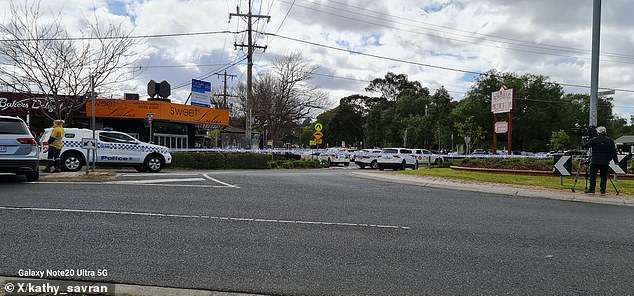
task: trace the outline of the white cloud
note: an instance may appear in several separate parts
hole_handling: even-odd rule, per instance
[[[382,59],[349,53],[279,37],[256,36],[258,45],[268,45],[266,52],[256,51],[256,71],[265,71],[277,57],[296,51],[302,52],[308,62],[319,66],[318,74],[351,78],[356,80],[316,76],[315,83],[328,92],[334,105],[342,97],[354,94],[365,94],[366,81],[383,76],[389,71],[405,74],[433,90],[443,85],[458,99],[469,89],[473,75],[431,67],[426,65],[480,72],[494,69],[522,74],[528,73],[545,75],[558,82],[590,86],[590,62],[592,11],[592,1],[564,0],[553,1],[539,0],[389,0],[260,0],[253,3],[253,14],[271,15],[270,22],[262,20],[254,23],[256,30],[332,47],[346,48],[373,55],[392,58],[400,61]],[[236,5],[240,5],[241,13],[247,13],[246,1],[220,0],[47,0],[42,3],[53,12],[63,8],[66,23],[74,33],[81,30],[80,14],[92,13],[93,5],[101,20],[125,21],[134,26],[134,35],[171,34],[245,30],[245,21],[234,16],[229,23],[229,13],[236,13]],[[183,65],[183,67],[148,68],[136,77],[127,81],[119,95],[134,89],[144,95],[146,83],[151,79],[168,81],[174,86],[202,76],[216,85],[222,84],[212,73],[223,68],[218,64],[228,64],[244,56],[245,52],[234,49],[234,42],[244,42],[244,34],[209,34],[205,35],[150,38],[142,40],[147,47],[139,61],[139,66]],[[630,53],[634,45],[634,19],[629,15],[634,9],[634,4],[629,0],[603,1],[602,20],[600,86],[634,90],[634,55]],[[617,113],[624,115],[634,114],[634,92],[618,92],[614,95]],[[229,85],[244,79],[245,63],[227,69],[229,73],[238,75]],[[184,101],[189,94],[186,87],[173,91],[173,100]],[[566,88],[566,91],[588,93],[588,88]],[[0,2],[0,7],[6,7],[8,3]]]

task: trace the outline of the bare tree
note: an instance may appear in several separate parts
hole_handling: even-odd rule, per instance
[[[304,120],[308,117],[312,110],[325,108],[327,94],[308,83],[312,77],[317,67],[307,63],[299,51],[275,60],[273,71],[264,73],[255,78],[253,85],[253,97],[249,105],[251,109],[254,122],[253,127],[263,131],[268,131],[268,138],[275,142],[286,134],[291,132]]]
[[[91,91],[91,74],[96,88],[116,81],[115,76],[122,67],[132,64],[131,51],[136,42],[130,35],[131,31],[126,30],[123,23],[107,25],[103,28],[94,14],[91,18],[83,16],[87,29],[80,37],[71,37],[62,21],[64,17],[61,11],[51,17],[42,13],[40,9],[40,2],[11,1],[9,14],[4,17],[8,20],[0,25],[0,63],[0,83],[16,92],[28,94],[33,98],[39,95],[44,95],[44,103],[49,109],[44,115],[52,119],[69,119],[75,110],[84,107],[89,92]]]

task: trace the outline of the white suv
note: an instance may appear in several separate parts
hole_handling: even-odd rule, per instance
[[[167,147],[142,142],[127,134],[121,132],[111,131],[99,130],[94,132],[97,140],[96,147],[96,165],[132,166],[140,172],[160,172],[164,166],[171,163],[172,157]],[[87,149],[82,149],[82,138],[92,138],[93,134],[91,129],[65,128],[65,132],[63,140],[64,146],[61,151],[61,171],[79,171],[86,164],[87,154]],[[48,145],[47,141],[53,128],[47,128],[41,138],[42,148],[40,152],[40,160],[47,160]]]
[[[366,167],[366,166],[371,168],[374,169],[378,168],[378,161],[377,161],[381,151],[380,149],[362,149],[356,153],[355,160],[354,162],[362,169]]]
[[[432,152],[432,151],[425,149],[411,149],[414,153],[418,160],[419,164],[423,164],[428,165],[434,164],[438,165],[443,163],[445,159],[441,156]]]
[[[26,176],[27,181],[35,181],[39,179],[38,149],[38,145],[25,122],[21,119],[17,117],[4,116],[0,116],[0,173],[9,173]]]
[[[343,148],[330,148],[325,151],[319,154],[318,160],[322,163],[330,164],[328,166],[336,166],[342,164],[345,166],[349,166],[350,162],[349,152],[348,152]]]
[[[412,150],[403,148],[384,148],[381,153],[377,160],[377,165],[380,170],[384,170],[386,168],[391,168],[395,170],[404,170],[407,168],[418,169],[418,163],[417,159],[414,155]]]

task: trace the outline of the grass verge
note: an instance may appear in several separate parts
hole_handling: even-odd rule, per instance
[[[437,168],[433,169],[406,170],[397,173],[401,174],[439,178],[472,182],[479,183],[490,183],[529,186],[552,189],[565,190],[570,190],[574,184],[574,176],[564,177],[563,186],[560,182],[560,177],[548,176],[536,176],[516,175],[497,173],[492,173],[474,172],[453,170],[449,168]],[[617,177],[615,184],[621,195],[634,196],[634,180],[619,180]],[[583,192],[585,185],[585,179],[583,175],[580,175],[575,188],[577,192]],[[608,180],[607,189],[607,193],[611,195],[615,194],[614,188]],[[598,184],[600,178],[597,177]],[[597,193],[599,188],[597,183]]]

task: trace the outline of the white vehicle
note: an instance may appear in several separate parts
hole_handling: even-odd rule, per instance
[[[341,148],[332,148],[325,151],[320,154],[318,158],[320,162],[329,164],[329,166],[336,166],[342,164],[345,166],[349,166],[350,162],[350,158],[348,153],[345,149]]]
[[[381,151],[381,155],[377,160],[377,165],[380,170],[384,170],[386,168],[391,168],[395,170],[404,170],[407,168],[418,169],[418,163],[417,159],[414,155],[412,150],[404,148],[386,148]]]
[[[127,134],[120,132],[99,130],[95,131],[96,145],[96,156],[95,161],[96,165],[132,166],[140,172],[160,172],[164,166],[172,163],[172,157],[167,147],[142,142]],[[64,128],[65,132],[63,140],[64,146],[61,151],[61,171],[78,171],[86,164],[87,154],[87,149],[82,148],[82,138],[92,139],[93,133],[91,129]],[[47,128],[41,138],[42,147],[39,159],[43,161],[47,161],[48,145],[47,141],[53,128]]]
[[[362,169],[366,167],[369,167],[373,169],[377,169],[378,167],[378,158],[380,154],[381,150],[379,149],[362,149],[356,153],[355,161],[354,162]]]
[[[412,150],[416,157],[418,161],[419,165],[422,164],[428,165],[429,164],[437,164],[435,165],[441,164],[444,162],[444,158],[439,155],[435,154],[431,151],[426,149],[412,149]]]
[[[38,150],[38,145],[25,122],[21,119],[17,117],[4,116],[0,116],[0,173],[13,173],[17,175],[25,175],[27,181],[36,181],[39,177]]]

